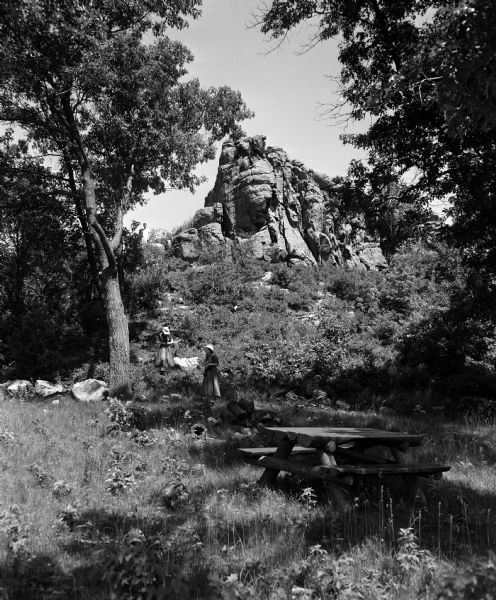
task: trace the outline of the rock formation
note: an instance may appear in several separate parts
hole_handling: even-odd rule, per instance
[[[341,214],[333,201],[333,184],[330,178],[306,168],[300,161],[290,159],[282,149],[266,147],[264,135],[224,142],[220,158],[218,173],[214,187],[205,199],[205,208],[199,210],[188,224],[188,228],[175,236],[172,241],[172,248],[176,255],[188,260],[196,260],[202,250],[212,244],[221,244],[231,240],[247,245],[255,257],[272,262],[284,261],[290,264],[303,263],[312,264],[329,262],[334,265],[365,269],[385,268],[386,263],[377,238],[368,231],[362,213]]]

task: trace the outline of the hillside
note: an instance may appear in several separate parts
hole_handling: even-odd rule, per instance
[[[125,283],[131,316],[133,388],[129,404],[112,398],[108,403],[82,404],[65,394],[55,400],[1,401],[0,466],[2,470],[0,533],[0,589],[8,599],[75,598],[114,598],[134,600],[145,590],[149,598],[283,599],[326,598],[466,598],[465,592],[450,596],[452,589],[470,590],[475,572],[480,591],[494,588],[494,569],[486,559],[494,549],[496,526],[494,522],[494,376],[489,339],[481,352],[480,333],[457,322],[454,299],[463,288],[464,272],[456,257],[439,245],[436,251],[414,243],[397,254],[386,271],[347,271],[334,267],[289,267],[256,260],[242,248],[202,256],[194,263],[166,257],[152,245],[143,248],[142,265]],[[428,506],[406,500],[395,486],[354,486],[347,494],[350,511],[341,512],[316,481],[287,474],[276,491],[257,486],[259,470],[242,463],[235,448],[270,444],[262,427],[270,424],[360,426],[423,434],[426,440],[411,458],[453,466],[443,480],[424,485]],[[203,356],[203,345],[214,342],[220,361],[223,401],[212,405],[199,395],[202,370],[159,372],[154,363],[159,326],[171,327],[179,356]],[[90,368],[95,376],[106,379],[108,363],[81,364],[66,381],[84,378]],[[226,404],[233,401],[256,411],[232,413]]]

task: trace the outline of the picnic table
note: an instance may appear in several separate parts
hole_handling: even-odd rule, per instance
[[[324,480],[331,496],[339,506],[345,506],[343,487],[352,485],[356,479],[368,476],[386,477],[393,476],[401,476],[410,492],[425,502],[425,497],[418,484],[418,477],[429,477],[440,478],[443,472],[450,470],[450,466],[439,464],[424,464],[408,462],[407,452],[409,448],[421,445],[424,436],[369,428],[331,427],[267,427],[263,429],[272,435],[278,445],[273,447],[253,448],[239,448],[238,450],[247,462],[265,469],[259,483],[269,485],[274,485],[280,470],[317,478]],[[369,453],[369,449],[379,447],[374,454]]]

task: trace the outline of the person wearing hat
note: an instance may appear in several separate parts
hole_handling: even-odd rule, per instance
[[[167,368],[174,368],[175,364],[174,359],[175,355],[175,351],[173,348],[174,342],[169,327],[163,326],[159,332],[158,337],[160,348],[158,356],[157,364],[160,368],[160,372],[164,373]]]
[[[218,373],[219,360],[214,350],[214,346],[208,343],[205,347],[204,378],[203,379],[203,395],[209,398],[221,398]]]

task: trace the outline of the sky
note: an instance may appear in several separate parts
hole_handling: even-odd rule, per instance
[[[305,52],[305,44],[311,39],[313,28],[308,25],[297,30],[278,48],[254,26],[257,10],[264,0],[203,0],[203,15],[198,20],[190,22],[190,28],[180,32],[169,32],[170,37],[182,41],[192,52],[195,58],[189,66],[189,76],[198,78],[203,87],[227,85],[240,91],[247,105],[255,114],[255,118],[243,122],[242,126],[248,135],[264,134],[268,145],[282,147],[291,158],[301,160],[307,167],[331,175],[344,175],[351,159],[364,157],[357,149],[343,145],[339,139],[340,134],[357,129],[335,126],[321,116],[322,105],[336,99],[336,85],[329,77],[339,74],[337,42],[333,40],[318,44]],[[134,220],[147,224],[147,231],[156,228],[172,229],[192,217],[195,211],[203,206],[205,197],[214,184],[218,163],[218,154],[216,159],[199,167],[196,172],[208,178],[192,195],[189,191],[171,191],[159,196],[150,195],[148,203],[127,214],[127,224]]]

